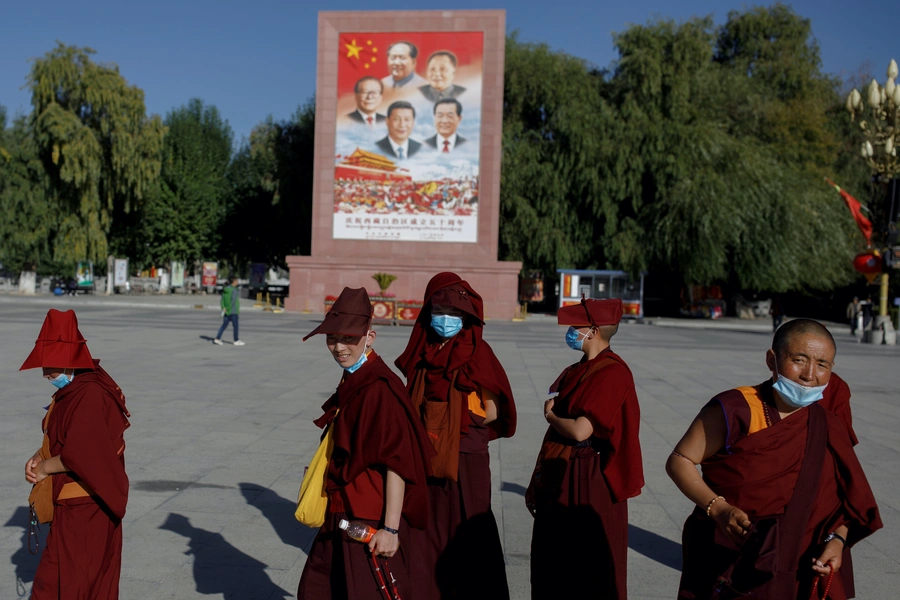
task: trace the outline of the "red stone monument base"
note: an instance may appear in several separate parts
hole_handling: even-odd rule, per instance
[[[338,296],[344,287],[365,287],[370,295],[377,295],[380,290],[371,275],[380,272],[396,275],[397,279],[391,285],[388,292],[396,295],[397,301],[412,300],[422,301],[427,282],[438,272],[451,271],[470,283],[484,299],[485,318],[510,320],[515,316],[518,305],[518,277],[522,267],[521,262],[478,262],[470,258],[450,258],[432,259],[403,256],[388,258],[359,256],[355,258],[335,257],[288,256],[286,260],[290,271],[290,295],[285,301],[285,310],[323,313],[325,296]]]

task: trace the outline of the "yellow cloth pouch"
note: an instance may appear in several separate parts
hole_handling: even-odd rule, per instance
[[[333,429],[336,422],[332,421],[327,430],[305,474],[301,484],[295,518],[300,522],[310,527],[317,528],[323,525],[325,519],[328,499],[325,487],[328,466],[333,450]]]

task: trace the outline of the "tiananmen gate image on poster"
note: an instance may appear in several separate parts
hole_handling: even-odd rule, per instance
[[[477,242],[482,79],[483,34],[479,32],[449,32],[369,33],[340,33],[338,73],[334,189],[333,238],[402,241]]]

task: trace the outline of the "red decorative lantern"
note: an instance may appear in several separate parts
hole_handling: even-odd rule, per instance
[[[872,282],[875,278],[882,270],[882,258],[876,249],[875,251],[869,251],[858,254],[854,259],[853,264],[855,270],[865,275],[868,281]]]

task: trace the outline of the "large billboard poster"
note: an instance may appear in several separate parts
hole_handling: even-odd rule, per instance
[[[417,32],[373,33],[340,33],[338,68],[333,238],[396,241],[477,242],[482,83],[483,32]]]

